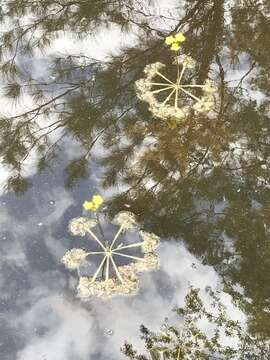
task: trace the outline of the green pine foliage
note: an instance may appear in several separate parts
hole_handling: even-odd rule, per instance
[[[154,332],[142,325],[140,329],[141,337],[145,345],[145,354],[139,354],[130,343],[125,343],[121,350],[129,359],[136,360],[165,360],[169,359],[182,360],[217,360],[221,359],[226,360],[250,360],[269,360],[270,348],[269,340],[259,336],[250,336],[246,331],[243,325],[227,316],[226,308],[222,303],[218,292],[213,292],[211,288],[206,289],[209,295],[211,302],[210,308],[205,307],[199,295],[199,289],[195,288],[191,288],[185,299],[184,307],[173,309],[179,316],[179,324],[171,324],[165,321],[158,332]],[[201,324],[206,321],[209,330],[207,335],[202,329]],[[230,343],[230,339],[233,345],[225,345],[224,342]]]

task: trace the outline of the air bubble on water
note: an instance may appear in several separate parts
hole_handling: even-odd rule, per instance
[[[112,329],[109,329],[105,330],[104,334],[110,336],[111,336],[115,333],[114,332]]]

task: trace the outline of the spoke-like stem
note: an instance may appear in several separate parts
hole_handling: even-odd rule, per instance
[[[202,88],[206,86],[204,85],[190,84],[185,84],[187,85],[181,85],[181,87],[195,87]]]
[[[93,232],[89,229],[87,230],[89,234],[93,237],[96,242],[97,240],[97,242],[106,252],[106,249],[104,245],[102,243]]]
[[[179,64],[177,64],[177,73],[176,84],[178,85],[179,84],[179,80],[180,70]]]
[[[187,94],[194,99],[198,101],[202,101],[200,99],[188,91],[180,87],[180,90]]]
[[[115,242],[120,235],[123,229],[123,225],[122,224],[115,236],[110,246],[110,249],[112,249]]]
[[[167,78],[161,73],[158,71],[156,71],[156,74],[163,78],[165,80],[169,83],[174,85],[174,83]]]
[[[178,106],[178,90],[179,92],[178,88],[176,88],[175,93],[175,102],[174,107],[177,108]]]
[[[163,91],[168,90],[172,88],[172,86],[170,86],[160,89],[152,91],[151,91],[153,94],[158,93]]]
[[[123,246],[116,248],[113,250],[111,251],[114,252],[120,250],[126,249],[129,248],[139,247],[143,245],[142,244],[145,242],[137,242],[139,243],[134,243],[129,245]]]
[[[177,89],[174,88],[170,94],[168,96],[163,102],[162,105],[164,105],[168,102],[175,91]]]
[[[104,254],[104,251],[99,251],[101,252],[89,252],[88,251],[87,256],[92,255]]]
[[[125,283],[124,282],[120,273],[119,272],[119,271],[114,261],[112,256],[110,256],[110,259],[112,263],[115,270],[117,276],[121,283]]]
[[[107,257],[108,256],[104,256],[104,257],[101,262],[93,277],[91,282],[94,282],[96,279],[103,266],[104,263]]]
[[[180,75],[178,79],[177,84],[180,84],[181,81],[185,70],[187,68],[185,67],[187,66],[183,65]]]
[[[130,258],[136,260],[145,261],[145,259],[143,258],[138,257],[124,254],[116,252],[114,252],[114,254],[120,256]]]
[[[109,258],[111,257],[107,256],[106,259],[106,281],[110,280],[109,279]]]
[[[166,86],[169,84],[164,83],[152,82],[147,83],[151,85],[161,86],[164,85],[162,86]],[[173,87],[175,85],[173,84],[171,85],[169,85]]]

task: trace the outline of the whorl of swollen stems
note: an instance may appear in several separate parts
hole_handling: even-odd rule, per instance
[[[69,225],[70,232],[75,235],[85,236],[87,233],[99,245],[100,249],[96,251],[87,252],[82,249],[74,249],[68,250],[61,260],[64,265],[70,270],[79,269],[80,265],[85,262],[88,255],[92,257],[96,255],[101,256],[101,260],[95,272],[92,276],[84,276],[80,277],[77,289],[79,298],[86,299],[92,296],[104,297],[108,297],[119,294],[134,294],[138,291],[139,283],[138,274],[144,271],[153,270],[157,268],[159,264],[158,258],[155,252],[159,243],[159,238],[154,234],[140,230],[139,234],[142,240],[136,243],[121,244],[117,246],[117,242],[122,234],[130,229],[134,229],[138,226],[136,217],[133,213],[126,211],[121,211],[114,218],[113,223],[119,226],[118,230],[110,242],[105,239],[100,240],[92,230],[98,221],[81,217],[73,219]],[[138,256],[132,255],[127,251],[134,248],[138,248],[142,250],[143,256]],[[119,265],[119,258],[131,261],[126,265]]]
[[[147,65],[144,70],[147,77],[137,80],[135,84],[138,98],[149,104],[149,110],[157,117],[166,120],[173,119],[177,121],[187,118],[191,114],[207,113],[214,108],[215,102],[214,93],[218,90],[212,81],[208,80],[203,84],[199,85],[194,83],[187,84],[183,83],[185,70],[194,68],[196,64],[195,60],[186,55],[181,55],[176,57],[174,63],[177,67],[177,76],[175,81],[172,81],[159,71],[166,66],[159,62]],[[180,104],[181,95],[184,95],[194,103]],[[159,101],[155,96],[162,93],[168,95],[163,102]],[[194,94],[195,89],[202,89],[202,95],[200,98]]]

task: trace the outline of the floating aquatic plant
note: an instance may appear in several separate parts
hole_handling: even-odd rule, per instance
[[[214,108],[215,101],[214,94],[217,90],[216,86],[212,81],[208,80],[203,84],[196,84],[191,80],[191,84],[186,84],[184,80],[186,71],[195,67],[196,63],[190,56],[184,55],[180,55],[175,58],[174,64],[177,66],[177,73],[175,81],[170,79],[161,72],[166,66],[165,64],[158,62],[146,65],[144,72],[147,76],[136,81],[136,86],[137,96],[143,101],[148,102],[150,111],[157,117],[167,120],[174,120],[178,121],[184,119],[192,113],[207,113]],[[181,33],[166,38],[165,43],[171,46],[171,50],[176,51],[180,50],[180,43],[185,40],[185,36]],[[167,95],[164,101],[159,101],[156,96],[163,94]],[[201,89],[202,93],[200,97],[196,94],[194,94],[194,90]],[[182,104],[185,96],[187,104]]]
[[[93,296],[107,297],[118,294],[129,294],[136,293],[138,289],[138,274],[141,272],[156,269],[159,263],[155,251],[159,243],[159,237],[152,233],[141,230],[139,234],[141,241],[135,243],[123,244],[117,244],[120,235],[132,228],[137,228],[138,226],[135,215],[127,211],[121,211],[114,218],[113,223],[120,227],[111,241],[100,240],[96,234],[92,230],[96,225],[100,225],[98,220],[81,217],[75,218],[70,221],[69,228],[70,232],[74,235],[80,235],[82,236],[89,235],[100,247],[99,251],[86,251],[82,249],[76,248],[68,250],[61,260],[65,267],[71,270],[79,269],[81,265],[88,261],[87,259],[96,255],[101,256],[101,260],[93,276],[80,276],[79,283],[77,288],[79,297],[86,298]],[[136,256],[128,254],[125,250],[134,248],[140,248],[144,256]],[[118,260],[122,258],[130,260],[130,263],[126,265],[119,265]]]

